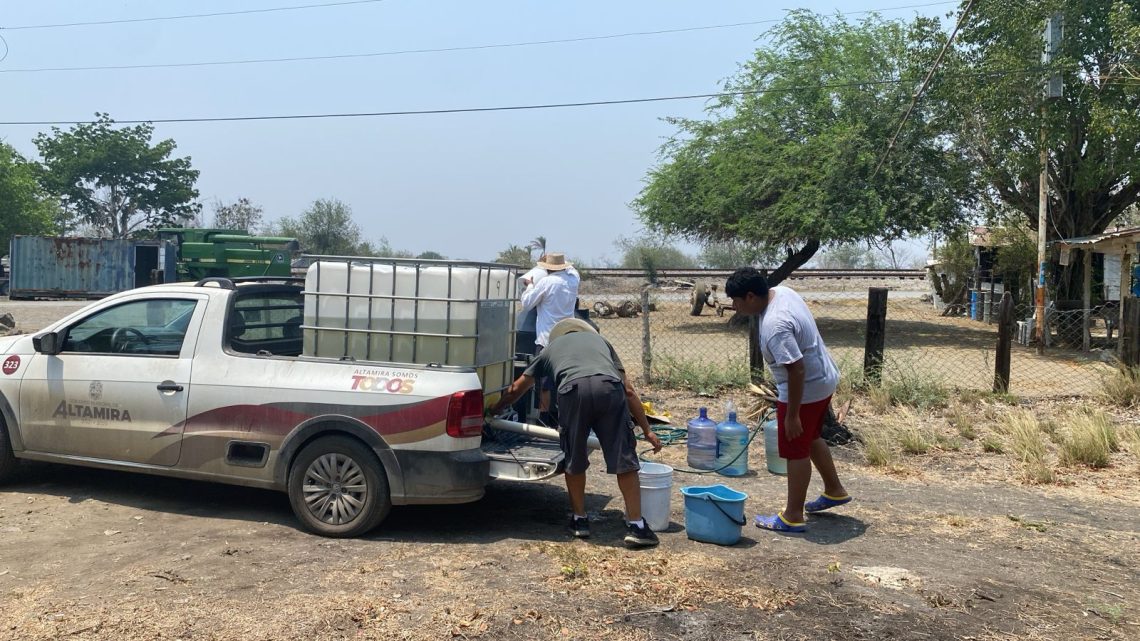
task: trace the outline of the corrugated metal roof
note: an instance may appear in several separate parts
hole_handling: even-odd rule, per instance
[[[1100,234],[1074,238],[1062,239],[1054,242],[1057,244],[1073,247],[1092,246],[1115,240],[1134,238],[1140,242],[1140,227],[1134,227],[1132,228],[1124,228]]]

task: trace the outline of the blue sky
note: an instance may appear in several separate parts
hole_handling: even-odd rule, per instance
[[[315,198],[332,197],[348,202],[368,239],[387,237],[394,247],[476,259],[492,258],[501,248],[546,235],[551,248],[594,262],[618,258],[613,240],[637,233],[639,222],[628,208],[670,127],[660,119],[667,116],[699,116],[704,103],[692,101],[550,110],[376,118],[156,125],[156,136],[173,139],[201,172],[198,185],[204,202],[247,197],[265,208],[268,219],[300,213]],[[341,60],[192,68],[0,74],[0,121],[84,119],[101,110],[118,120],[472,107],[711,93],[755,48],[766,25],[566,44]],[[68,28],[0,31],[11,49],[0,69],[188,62],[453,47],[679,28],[780,18],[785,10],[758,1],[532,1],[389,0],[376,3],[225,17]],[[15,1],[0,2],[0,27],[315,4],[323,0]],[[798,7],[829,13],[925,4],[930,0],[799,0]],[[0,138],[32,157],[31,139],[42,127],[0,125]],[[942,15],[955,7],[949,4],[884,12],[884,16]]]

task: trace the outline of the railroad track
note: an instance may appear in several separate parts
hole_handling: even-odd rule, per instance
[[[789,276],[789,280],[818,279],[920,280],[924,280],[926,276],[925,270],[917,269],[912,270],[902,269],[860,269],[846,270],[802,268],[796,270]],[[707,269],[666,269],[657,271],[658,279],[718,280],[723,280],[732,274],[733,270]],[[595,277],[636,278],[645,276],[645,270],[618,268],[586,268],[582,270]]]

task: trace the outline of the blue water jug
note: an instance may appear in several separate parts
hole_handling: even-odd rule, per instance
[[[730,401],[728,411],[728,419],[716,426],[717,449],[716,458],[716,468],[720,474],[727,476],[742,476],[747,473],[748,444],[750,432],[747,427],[737,422],[737,414],[734,407]]]
[[[707,408],[701,407],[699,411],[699,416],[688,421],[687,426],[687,463],[692,469],[709,470],[716,468],[717,438],[717,424],[707,417]]]

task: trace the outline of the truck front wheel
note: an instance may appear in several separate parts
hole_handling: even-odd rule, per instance
[[[381,463],[370,449],[355,439],[342,436],[324,436],[310,443],[295,458],[290,468],[288,482],[288,492],[292,509],[305,528],[318,535],[341,538],[361,536],[375,528],[388,515],[391,505],[388,481]]]

